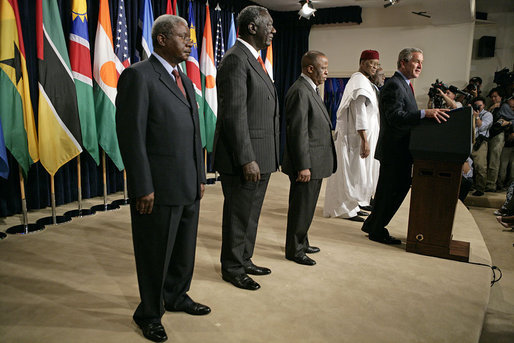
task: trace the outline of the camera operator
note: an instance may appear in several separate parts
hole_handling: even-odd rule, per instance
[[[462,103],[455,100],[458,89],[454,86],[450,86],[443,91],[442,87],[438,87],[436,88],[439,96],[444,100],[444,103],[443,108],[454,109],[459,108],[463,106]],[[433,97],[430,97],[428,103],[428,108],[434,108],[434,104]]]
[[[488,95],[493,103],[489,109],[493,116],[493,124],[489,131],[490,135],[489,139],[488,150],[489,157],[488,172],[486,187],[486,191],[496,191],[497,188],[497,181],[501,181],[498,183],[499,189],[503,188],[502,184],[504,180],[498,180],[498,177],[500,169],[500,160],[505,141],[505,133],[511,129],[514,123],[514,114],[507,102],[502,102],[502,90],[498,87],[491,90]]]
[[[475,187],[476,191],[471,195],[478,196],[483,196],[486,187],[487,175],[487,162],[488,144],[489,130],[493,122],[493,115],[489,112],[485,110],[485,99],[482,97],[478,97],[473,100],[472,106],[475,123],[475,141],[471,155],[474,165]]]
[[[475,98],[479,96],[481,92],[481,88],[482,80],[480,77],[472,77],[469,81],[468,85],[465,87],[464,91],[470,94]]]

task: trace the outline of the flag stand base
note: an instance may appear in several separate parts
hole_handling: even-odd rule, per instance
[[[40,219],[36,221],[36,225],[37,224],[44,226],[53,225],[57,225],[71,221],[71,218],[67,216],[55,216],[55,222],[54,224],[54,219],[52,216],[48,216]]]
[[[37,223],[35,224],[22,224],[11,227],[5,231],[9,234],[16,234],[20,235],[32,233],[44,230],[44,225],[42,225]]]
[[[96,214],[95,213],[95,211],[91,209],[77,209],[75,210],[71,210],[64,213],[64,216],[67,216],[72,218],[77,217],[82,217],[92,215]]]
[[[91,210],[99,212],[102,211],[107,211],[119,209],[121,207],[118,205],[114,204],[110,203],[112,204],[106,204],[96,205],[92,207],[91,206]]]
[[[117,199],[119,200],[115,200],[110,204],[119,206],[128,205],[130,203],[129,199]]]

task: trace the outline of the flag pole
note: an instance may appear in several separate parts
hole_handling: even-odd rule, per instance
[[[107,204],[107,187],[106,166],[106,155],[105,150],[102,150],[102,162],[103,184],[103,204],[97,205],[91,207],[91,210],[96,211],[107,211],[117,209],[121,208],[118,206],[120,205],[112,204]]]
[[[44,230],[44,226],[36,223],[28,223],[28,217],[27,210],[25,193],[24,182],[21,166],[19,166],[20,191],[22,208],[23,224],[14,226],[7,229],[6,232],[9,234],[26,234]]]
[[[50,225],[56,225],[70,221],[72,221],[70,217],[66,215],[60,216],[56,215],[55,189],[55,186],[54,175],[50,174],[51,188],[51,199],[52,215],[47,217],[41,218],[40,219],[35,222],[43,226]]]
[[[77,157],[77,180],[78,202],[78,209],[76,210],[72,210],[65,212],[64,216],[75,217],[80,217],[87,216],[95,214],[95,211],[94,211],[90,209],[83,209],[82,206],[82,198],[81,175],[81,159],[79,154]]]
[[[123,199],[114,200],[112,203],[112,204],[120,206],[129,204],[128,194],[127,187],[127,180],[126,169],[123,170],[123,171],[124,193]]]

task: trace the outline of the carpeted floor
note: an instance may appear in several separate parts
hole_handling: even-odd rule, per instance
[[[166,313],[163,318],[170,342],[475,342],[503,342],[513,335],[513,284],[512,234],[497,230],[481,234],[472,216],[483,218],[484,222],[494,221],[491,210],[471,209],[473,216],[459,203],[453,238],[471,242],[471,261],[484,263],[507,264],[502,281],[490,289],[490,268],[407,253],[404,246],[387,246],[369,241],[360,230],[360,223],[322,217],[324,194],[323,188],[310,234],[311,244],[321,247],[321,252],[312,256],[318,263],[315,267],[301,266],[284,259],[284,248],[288,190],[288,178],[276,172],[272,177],[261,218],[253,262],[272,268],[272,275],[255,278],[263,287],[255,292],[240,290],[221,280],[219,262],[222,199],[220,183],[208,187],[202,205],[194,277],[189,295],[195,300],[210,305],[213,311],[209,316],[192,317],[182,313]],[[130,318],[139,300],[133,257],[128,207],[118,210],[82,218],[26,236],[11,236],[0,242],[0,342],[146,342]],[[409,202],[405,202],[389,227],[392,234],[405,241]],[[491,257],[481,235],[495,239],[502,260],[495,261],[496,251],[489,246]],[[20,217],[0,218],[0,232],[20,222]],[[48,210],[30,212],[30,222],[49,214]],[[76,203],[58,208],[58,214],[74,208]],[[85,206],[101,203],[101,199],[89,199]],[[483,321],[491,289],[491,301],[485,322]],[[502,251],[510,238],[510,251]],[[119,198],[120,194],[111,196],[110,200]]]

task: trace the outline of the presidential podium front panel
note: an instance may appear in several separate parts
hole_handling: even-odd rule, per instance
[[[422,119],[419,125],[412,129],[409,148],[414,160],[407,242],[406,251],[432,256],[462,261],[469,261],[469,242],[458,241],[452,239],[452,229],[459,192],[462,174],[462,166],[471,153],[473,128],[472,121],[473,116],[471,107],[464,107],[449,112],[450,117],[447,121],[440,124],[432,119]]]

